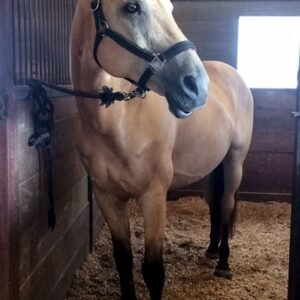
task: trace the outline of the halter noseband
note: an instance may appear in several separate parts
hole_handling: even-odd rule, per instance
[[[144,92],[148,90],[146,84],[152,75],[163,69],[166,63],[174,57],[183,52],[190,49],[196,50],[195,45],[190,41],[183,41],[179,42],[172,46],[167,50],[161,53],[153,53],[136,45],[120,34],[110,29],[109,26],[105,20],[105,17],[101,7],[100,0],[92,0],[91,5],[91,9],[94,15],[95,25],[96,29],[96,33],[93,52],[94,59],[99,66],[101,67],[100,63],[97,57],[97,50],[102,39],[105,36],[109,37],[122,47],[128,51],[145,60],[149,62],[148,66],[143,73],[137,83],[131,80],[130,81],[138,86],[138,89]]]

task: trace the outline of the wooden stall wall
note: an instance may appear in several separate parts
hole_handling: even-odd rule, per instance
[[[243,180],[239,194],[241,199],[266,200],[290,200],[292,189],[292,172],[293,156],[294,122],[289,113],[295,109],[296,95],[296,90],[281,90],[257,89],[252,91],[255,105],[254,130],[251,148],[245,163]],[[219,60],[236,67],[237,57],[237,44],[238,22],[239,16],[256,16],[260,15],[271,16],[277,15],[282,16],[300,16],[300,1],[200,1],[174,1],[174,12],[175,18],[183,31],[197,46],[199,54],[202,60]],[[187,194],[198,194],[201,189],[201,182],[171,194],[171,198]]]
[[[12,4],[10,0],[3,0],[1,3],[0,18],[0,108],[0,299],[16,299],[16,295],[13,283],[16,276],[17,261],[15,259],[17,250],[15,246],[17,224],[16,215],[16,200],[15,177],[15,165],[14,161],[15,153],[15,134],[14,111],[14,102],[12,98],[13,86],[12,74],[13,74],[12,39],[12,31],[11,20],[8,20],[6,16],[12,13]],[[12,115],[11,119],[7,118]]]
[[[72,18],[77,0],[25,0],[14,0],[14,66],[15,96],[17,100],[16,127],[16,157],[18,169],[17,188],[18,228],[18,284],[19,300],[63,299],[67,288],[70,284],[75,271],[83,260],[90,246],[90,227],[92,223],[90,219],[90,205],[88,201],[87,175],[82,165],[76,150],[77,135],[80,125],[76,104],[73,98],[48,91],[51,100],[54,105],[55,119],[55,136],[53,154],[54,182],[54,195],[57,219],[55,231],[48,231],[47,210],[48,212],[47,169],[43,162],[46,158],[35,149],[28,146],[28,139],[33,132],[32,107],[32,101],[20,100],[25,97],[28,90],[22,86],[30,77],[61,85],[66,85],[70,84],[68,45]],[[94,221],[95,231],[99,230],[99,213],[95,206]]]
[[[0,182],[0,300],[56,300],[63,299],[75,271],[87,253],[90,245],[90,225],[93,224],[95,234],[100,229],[101,215],[94,205],[94,219],[90,220],[90,208],[87,198],[87,176],[75,150],[76,137],[80,124],[74,98],[51,92],[49,96],[55,107],[55,138],[53,158],[54,164],[54,195],[56,208],[57,222],[55,231],[48,231],[47,210],[47,172],[41,162],[43,158],[36,149],[28,147],[28,138],[33,133],[32,102],[24,99],[29,91],[24,85],[29,78],[36,78],[63,85],[69,85],[68,45],[71,22],[77,0],[6,0],[1,4],[0,21]]]
[[[54,231],[48,231],[47,210],[48,201],[47,182],[47,171],[43,166],[43,154],[39,155],[36,149],[28,147],[28,138],[33,132],[31,113],[31,102],[19,101],[17,109],[17,153],[18,175],[19,255],[19,284],[20,299],[24,300],[43,299],[62,299],[66,288],[69,284],[76,269],[88,251],[89,239],[89,204],[87,200],[87,181],[86,174],[76,152],[75,145],[79,122],[75,103],[71,97],[51,98],[55,108],[55,127],[56,137],[53,156],[54,174],[54,195],[57,218],[57,223]]]

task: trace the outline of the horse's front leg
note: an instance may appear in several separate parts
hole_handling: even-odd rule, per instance
[[[97,202],[108,225],[111,234],[113,245],[113,251],[117,270],[119,275],[120,281],[122,300],[137,300],[136,296],[133,277],[133,259],[130,241],[130,236],[129,221],[127,203],[127,199],[119,199],[110,193],[105,193],[96,187],[94,189]]]
[[[142,267],[143,278],[150,293],[151,300],[161,300],[165,278],[165,272],[163,262],[163,245],[166,217],[166,191],[157,189],[157,187],[153,187],[150,192],[148,192],[138,199],[138,203],[142,211],[144,220],[145,242],[145,252],[144,261]]]

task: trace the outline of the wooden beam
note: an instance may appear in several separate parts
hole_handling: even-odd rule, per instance
[[[17,228],[16,211],[15,207],[16,201],[15,174],[14,162],[15,160],[15,107],[13,99],[13,20],[12,16],[13,8],[13,1],[9,0],[3,0],[1,3],[0,18],[0,110],[0,271],[0,294],[1,299],[9,300],[11,299],[18,300],[17,289],[18,288],[16,270],[17,262],[17,239],[16,232]]]
[[[300,116],[298,116],[295,121],[296,125],[295,139],[294,162],[294,181],[292,203],[291,229],[290,242],[290,249],[289,272],[289,277],[288,300],[296,300],[300,299]],[[297,98],[297,112],[300,112],[300,60],[299,61],[298,77]],[[298,57],[300,58],[300,52]]]

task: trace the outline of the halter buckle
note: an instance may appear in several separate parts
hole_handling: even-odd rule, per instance
[[[148,92],[148,90],[137,88],[136,89],[128,93],[123,93],[124,100],[123,98],[123,100],[127,101],[132,99],[136,97],[139,97],[143,99],[145,98]]]
[[[166,60],[162,60],[159,58],[159,54],[154,54],[154,56],[152,60],[149,65],[153,69],[154,73],[155,73],[163,69],[166,62]]]

